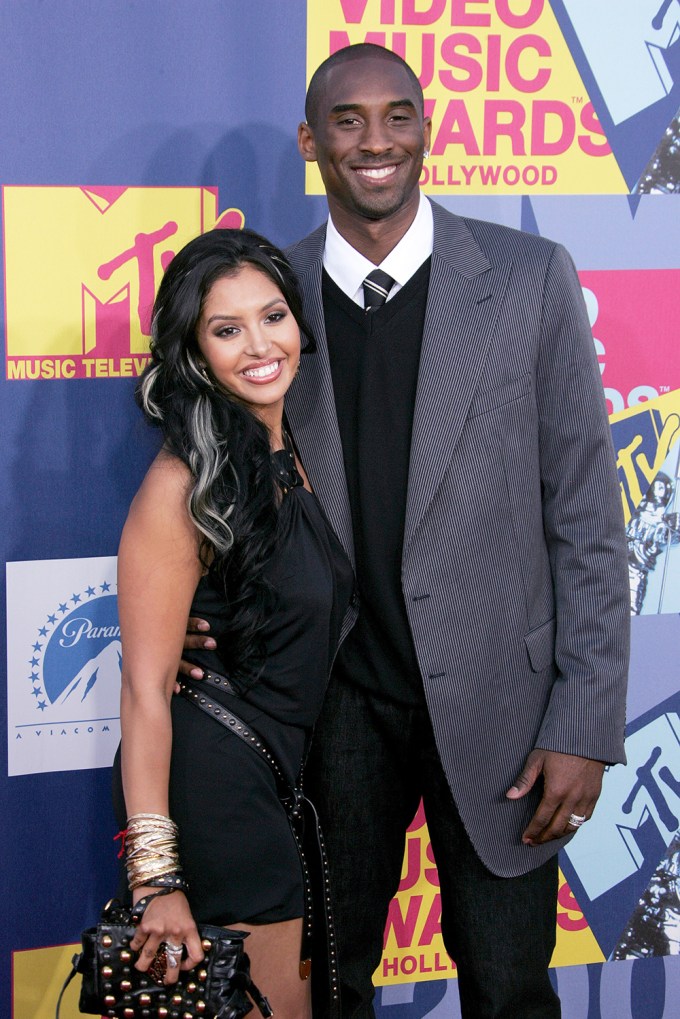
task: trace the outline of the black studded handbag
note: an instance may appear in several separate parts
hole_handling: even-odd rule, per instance
[[[98,924],[85,930],[82,935],[82,951],[73,957],[72,968],[59,997],[56,1010],[57,1019],[64,991],[72,979],[79,973],[83,977],[79,1005],[80,1012],[115,1019],[240,1019],[252,1010],[251,998],[256,1004],[264,1018],[273,1014],[267,1000],[253,983],[249,971],[249,959],[243,947],[247,932],[203,924],[198,927],[205,958],[199,965],[188,971],[180,970],[177,985],[164,985],[165,952],[160,950],[147,972],[141,972],[133,967],[137,956],[129,947],[142,914],[152,896],[148,896],[131,909],[114,900],[105,906]],[[171,889],[161,889],[158,894],[167,894]]]

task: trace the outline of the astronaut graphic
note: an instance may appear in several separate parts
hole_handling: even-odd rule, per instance
[[[666,129],[656,149],[643,171],[633,193],[642,194],[680,194],[680,109]]]
[[[680,956],[680,834],[676,836],[659,865],[638,905],[630,918],[620,939],[611,956],[611,960],[618,960],[659,956]]]
[[[646,496],[629,522],[626,529],[628,544],[628,563],[632,614],[640,615],[647,591],[649,573],[654,570],[660,555],[672,545],[680,543],[679,513],[668,510],[675,493],[675,486],[670,477],[662,472],[658,472]]]

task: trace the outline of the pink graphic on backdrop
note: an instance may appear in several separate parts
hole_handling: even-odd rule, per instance
[[[243,229],[245,225],[245,216],[239,209],[231,208],[224,211],[216,220],[215,225],[215,229]]]
[[[131,331],[130,326],[130,288],[128,284],[106,301],[101,301],[97,295],[83,284],[82,288],[83,314],[83,343],[84,353],[101,358],[110,358],[129,356]],[[95,345],[88,349],[88,338],[87,323],[89,315],[93,316]]]
[[[81,190],[88,200],[104,215],[122,195],[128,190],[127,186],[122,186],[108,185],[106,186],[96,186],[82,187]]]
[[[680,361],[677,356],[678,326],[680,319],[680,270],[595,270],[579,272],[610,414],[639,404],[680,387]]]
[[[177,223],[169,220],[164,226],[150,233],[136,233],[133,245],[106,263],[99,266],[98,275],[101,280],[109,280],[115,271],[133,260],[137,262],[139,297],[137,310],[141,332],[148,336],[151,330],[151,313],[155,292],[154,251],[158,245],[177,232]],[[164,271],[176,252],[166,248],[159,257]],[[125,351],[121,349],[114,352],[121,354]],[[97,348],[99,348],[99,335],[97,335]]]

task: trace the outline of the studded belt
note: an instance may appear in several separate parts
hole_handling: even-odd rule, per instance
[[[274,754],[257,732],[221,703],[215,702],[205,690],[206,683],[233,695],[233,688],[227,678],[211,670],[204,669],[204,679],[194,685],[182,677],[177,681],[181,695],[242,740],[265,760],[275,777],[278,796],[286,812],[299,856],[302,870],[305,908],[301,946],[300,975],[303,980],[309,978],[311,972],[312,946],[323,949],[327,964],[327,972],[319,973],[319,966],[315,964],[313,978],[313,996],[332,1019],[340,1019],[340,999],[335,931],[331,907],[329,868],[323,835],[315,807],[305,796],[300,786],[291,784],[280,766]]]

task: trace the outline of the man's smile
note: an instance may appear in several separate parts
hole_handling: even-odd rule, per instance
[[[385,181],[395,174],[398,168],[398,164],[391,164],[379,167],[355,167],[353,171],[360,176],[369,180],[380,181]]]

